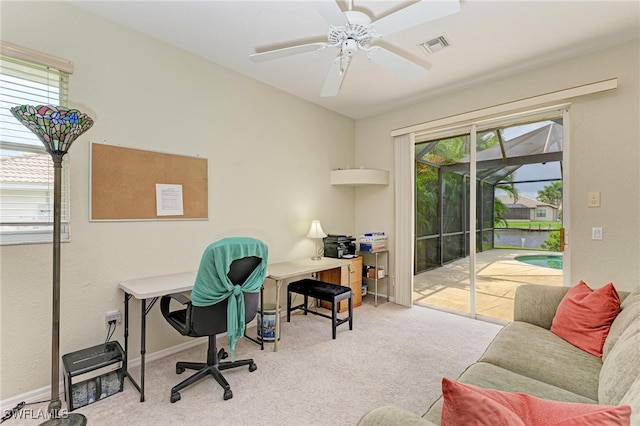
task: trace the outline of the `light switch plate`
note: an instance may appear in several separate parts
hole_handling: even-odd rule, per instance
[[[600,207],[600,192],[588,192],[588,207]]]
[[[592,230],[592,240],[603,240],[603,228],[601,227],[593,227]]]

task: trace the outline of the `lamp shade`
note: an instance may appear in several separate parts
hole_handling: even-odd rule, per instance
[[[307,238],[312,238],[317,239],[326,237],[327,235],[323,230],[319,220],[313,220],[309,231],[307,235]]]
[[[11,108],[11,112],[20,122],[37,135],[44,145],[48,153],[54,157],[62,157],[68,150],[74,140],[93,125],[93,120],[85,114],[73,109],[69,109],[61,106],[45,105],[31,106],[33,105],[22,105]]]

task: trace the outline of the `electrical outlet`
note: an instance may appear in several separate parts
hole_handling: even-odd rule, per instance
[[[109,324],[109,322],[115,320],[117,324],[118,323],[121,323],[122,318],[121,314],[122,313],[118,310],[107,311],[105,318],[106,323]]]

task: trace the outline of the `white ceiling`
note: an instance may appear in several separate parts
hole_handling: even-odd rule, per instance
[[[495,1],[461,0],[461,12],[388,35],[375,43],[408,57],[429,69],[428,75],[417,82],[410,82],[367,60],[365,52],[359,52],[352,60],[337,97],[320,98],[320,92],[337,50],[333,48],[260,63],[253,63],[248,56],[253,53],[305,43],[326,41],[329,26],[309,1],[238,0],[234,1],[211,0],[207,1],[86,1],[71,1],[79,7],[147,34],[316,104],[356,119],[379,113],[463,87],[520,72],[565,58],[600,49],[640,37],[640,4],[637,0],[617,1]],[[353,9],[365,12],[374,20],[407,6],[416,1],[389,1],[353,0]],[[436,54],[427,55],[416,45],[444,33],[452,45]],[[339,0],[341,10],[348,10],[348,2]]]

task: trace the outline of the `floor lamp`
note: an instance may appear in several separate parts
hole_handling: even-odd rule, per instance
[[[61,226],[61,182],[62,161],[73,141],[93,125],[93,120],[85,114],[73,109],[58,106],[46,105],[32,106],[28,104],[11,108],[11,113],[40,139],[44,145],[46,150],[52,157],[54,165],[54,199],[53,232],[53,294],[52,327],[51,382],[51,399],[48,408],[51,418],[42,424],[57,425],[85,425],[87,421],[84,415],[73,413],[62,414],[60,410],[62,405],[59,394],[60,322],[60,248]]]

